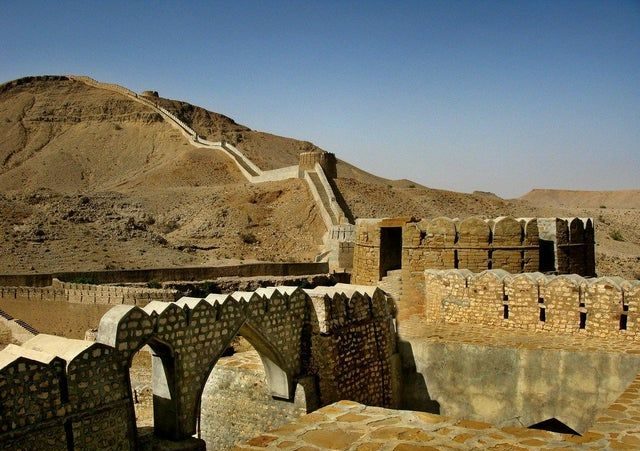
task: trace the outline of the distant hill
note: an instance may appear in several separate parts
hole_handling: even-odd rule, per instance
[[[634,190],[602,191],[557,190],[551,189],[534,189],[520,198],[532,204],[573,208],[620,208],[635,209],[640,208],[640,189]]]

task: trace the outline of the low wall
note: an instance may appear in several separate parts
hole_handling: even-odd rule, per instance
[[[576,275],[546,276],[540,273],[530,273],[513,275],[501,270],[494,270],[475,273],[465,270],[427,270],[424,274],[424,321],[430,323],[463,323],[528,330],[552,331],[561,334],[583,334],[601,337],[622,336],[634,340],[640,339],[640,281],[625,280],[618,277],[584,278]]]
[[[53,278],[52,287],[0,287],[0,300],[12,299],[19,300],[44,301],[59,301],[84,304],[109,304],[116,305],[121,304],[138,305],[143,306],[152,301],[159,301],[170,302],[175,300],[178,294],[176,290],[157,289],[86,284],[65,283]]]
[[[66,281],[76,280],[81,278],[90,279],[98,283],[145,283],[151,281],[189,281],[213,279],[220,277],[249,277],[270,275],[271,276],[287,276],[321,274],[329,273],[329,268],[327,262],[286,262],[282,263],[272,262],[261,262],[236,265],[201,267],[187,267],[100,271],[68,272],[45,274],[26,274],[0,275],[0,286],[8,287],[24,286],[42,287],[51,286],[54,278]]]

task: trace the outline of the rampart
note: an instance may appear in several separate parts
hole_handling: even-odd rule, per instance
[[[424,321],[431,323],[461,323],[537,331],[551,331],[562,335],[581,334],[600,337],[622,336],[634,340],[640,339],[640,281],[631,281],[616,277],[604,277],[588,279],[576,275],[546,276],[540,273],[510,274],[502,270],[493,270],[476,273],[465,270],[425,270],[425,300]]]
[[[159,437],[175,441],[188,440],[196,432],[202,390],[212,368],[237,334],[244,336],[260,354],[273,397],[292,400],[297,383],[304,388],[308,406],[321,406],[346,396],[362,402],[392,407],[398,400],[397,387],[391,382],[398,379],[398,371],[393,311],[384,294],[374,287],[339,286],[306,291],[293,287],[262,288],[252,292],[236,292],[230,295],[209,295],[206,299],[182,298],[175,302],[151,302],[143,308],[129,305],[114,306],[101,320],[96,342],[68,339],[40,334],[19,347],[11,344],[0,353],[0,449],[135,449],[137,436],[128,368],[134,354],[147,344],[153,351],[154,432]]]
[[[5,299],[48,301],[59,301],[84,304],[110,304],[114,305],[125,304],[143,306],[153,301],[159,301],[170,302],[175,300],[178,294],[177,290],[158,289],[104,285],[69,283],[62,282],[54,278],[51,287],[0,287],[0,300]]]
[[[512,273],[542,271],[565,273],[575,273],[587,276],[595,276],[594,234],[593,221],[589,219],[573,218],[524,218],[502,217],[487,220],[477,217],[470,217],[463,220],[440,217],[430,220],[416,220],[412,218],[363,219],[357,220],[354,260],[354,282],[359,283],[376,283],[390,269],[408,268],[411,273],[428,269],[467,269],[478,272],[488,269],[503,269]],[[391,229],[397,230],[396,237],[386,236]]]
[[[127,270],[92,271],[78,272],[68,272],[45,274],[32,274],[0,275],[0,287],[35,286],[46,287],[52,285],[54,278],[64,281],[71,281],[81,279],[90,279],[100,284],[115,283],[145,283],[151,280],[160,282],[167,281],[184,281],[209,280],[221,277],[250,277],[267,275],[272,276],[293,276],[319,274],[327,274],[329,270],[328,264],[324,262],[261,262],[259,263],[249,263],[237,265],[164,268],[158,268]]]

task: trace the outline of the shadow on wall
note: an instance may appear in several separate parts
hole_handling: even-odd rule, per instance
[[[398,347],[402,362],[402,381],[401,404],[401,409],[426,412],[434,414],[440,414],[440,404],[435,400],[431,399],[425,378],[422,374],[417,372],[415,360],[411,343],[399,340]]]

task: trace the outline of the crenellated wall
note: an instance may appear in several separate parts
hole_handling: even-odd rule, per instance
[[[477,274],[466,270],[425,270],[425,297],[424,321],[434,323],[463,323],[537,331],[551,331],[561,334],[582,334],[601,337],[622,336],[633,340],[640,339],[640,281],[625,280],[618,277],[585,278],[575,275],[565,275],[555,276],[538,273],[510,274],[502,270],[488,270]]]
[[[386,275],[388,270],[401,269],[402,293],[401,299],[411,300],[401,305],[399,317],[404,318],[421,314],[423,307],[424,280],[423,271],[427,269],[467,269],[474,272],[479,272],[489,269],[502,269],[511,273],[538,271],[562,273],[573,271],[586,276],[594,276],[595,266],[593,224],[590,219],[532,218],[500,217],[488,220],[477,217],[470,217],[462,220],[441,217],[433,219],[395,218],[357,220],[352,281],[357,284],[376,284]],[[395,230],[400,239],[385,241],[385,237],[394,236],[389,230]]]
[[[133,355],[146,345],[152,348],[154,420],[155,435],[174,441],[188,440],[196,431],[202,390],[212,368],[237,334],[246,338],[261,355],[272,396],[292,400],[297,384],[303,385],[308,406],[320,406],[347,397],[383,406],[394,406],[398,399],[397,374],[399,368],[395,341],[394,312],[383,293],[375,287],[357,287],[339,284],[335,287],[304,291],[295,287],[262,288],[252,292],[236,292],[229,295],[210,295],[204,299],[184,297],[175,302],[152,301],[143,308],[132,305],[116,305],[102,317],[95,342],[39,334],[20,347],[10,345],[0,352],[0,449],[135,449],[137,436],[128,369]]]
[[[375,284],[384,274],[380,267],[381,258],[391,251],[381,243],[381,228],[402,228],[402,268],[411,273],[428,269],[467,269],[477,272],[489,269],[502,269],[514,273],[538,271],[548,271],[562,274],[573,273],[589,276],[595,275],[594,232],[592,220],[587,218],[515,218],[506,216],[490,219],[471,217],[460,220],[441,217],[429,220],[408,218],[357,219],[354,258],[354,282],[359,283]]]
[[[394,308],[382,291],[373,287],[338,284],[334,287],[320,287],[305,291],[312,301],[316,318],[312,323],[314,327],[312,341],[312,367],[319,377],[319,392],[322,403],[333,402],[344,399],[348,399],[371,405],[399,407],[398,386],[400,366],[393,320]]]
[[[125,287],[108,285],[83,284],[62,282],[54,278],[51,287],[0,287],[0,300],[5,299],[48,301],[63,301],[72,303],[91,304],[110,304],[114,305],[125,304],[143,306],[153,301],[171,302],[175,300],[178,294],[176,290],[146,288],[138,287]]]

